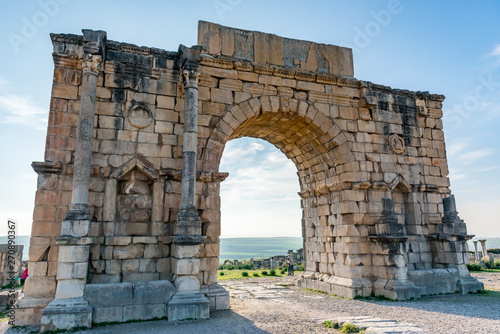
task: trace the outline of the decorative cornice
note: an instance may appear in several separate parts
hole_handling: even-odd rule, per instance
[[[59,162],[32,162],[31,166],[32,166],[33,170],[38,174],[50,174],[48,173],[56,174],[60,174],[62,170],[62,164]]]
[[[225,180],[230,174],[226,172],[197,172],[196,177],[197,181],[207,183],[217,182],[221,182]],[[159,173],[160,176],[171,180],[180,181],[182,180],[182,171],[175,169],[162,169]]]

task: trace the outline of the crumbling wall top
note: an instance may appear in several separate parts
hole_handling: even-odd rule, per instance
[[[283,66],[315,72],[351,77],[354,75],[352,49],[338,46],[286,38],[271,34],[254,31],[241,30],[199,20],[198,31],[198,42],[210,55],[220,55],[256,63]]]

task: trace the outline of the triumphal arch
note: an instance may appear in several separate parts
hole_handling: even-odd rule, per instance
[[[83,35],[51,34],[55,66],[44,162],[33,162],[38,179],[29,257],[31,269],[24,296],[18,303],[17,325],[41,324],[43,331],[102,323],[167,317],[171,320],[208,318],[209,311],[229,308],[229,295],[217,282],[220,228],[220,183],[229,175],[218,169],[226,142],[244,136],[264,139],[279,148],[296,165],[303,211],[302,232],[306,265],[299,285],[348,297],[381,295],[394,299],[407,299],[431,294],[479,291],[483,285],[470,276],[465,265],[469,260],[466,225],[459,217],[450,191],[442,119],[442,95],[396,89],[354,78],[352,49],[231,28],[199,21],[198,46],[181,46],[174,52],[111,41],[103,31],[83,30]]]

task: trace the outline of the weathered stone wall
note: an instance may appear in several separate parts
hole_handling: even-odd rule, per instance
[[[170,281],[152,281],[145,283],[90,284],[86,286],[84,296],[93,307],[92,321],[97,324],[101,323],[118,322],[123,322],[135,320],[145,320],[165,318],[167,315],[167,305],[169,301],[175,293],[175,289]]]
[[[181,251],[172,241],[179,227],[176,223],[181,203],[181,192],[183,145],[192,143],[183,136],[184,114],[184,88],[181,72],[182,51],[172,52],[110,41],[105,42],[103,68],[98,72],[89,194],[91,242],[87,277],[87,284],[121,284],[175,279],[175,273],[195,275],[207,296],[223,295],[216,286],[219,261],[220,211],[220,184],[228,175],[218,170],[226,141],[245,136],[261,138],[273,144],[295,163],[300,184],[305,265],[304,286],[348,296],[380,294],[399,299],[415,297],[434,291],[420,281],[439,283],[440,271],[422,274],[423,270],[444,270],[452,276],[441,290],[477,291],[480,284],[470,278],[464,263],[468,263],[465,226],[458,216],[450,193],[441,110],[444,96],[396,89],[354,79],[351,49],[283,38],[273,35],[228,28],[200,21],[198,42],[204,50],[198,61],[197,174],[195,206],[202,222],[202,235],[206,237],[194,261]],[[71,199],[84,49],[83,37],[72,35],[52,35],[55,68],[46,149],[45,161],[32,165],[39,174],[30,251],[31,277],[25,295],[38,300],[32,310],[54,299],[58,260],[57,238]],[[29,316],[38,322],[36,312]]]

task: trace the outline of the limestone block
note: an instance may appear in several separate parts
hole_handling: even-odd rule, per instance
[[[86,284],[86,281],[82,279],[65,279],[61,280],[58,280],[56,292],[55,297],[59,299],[74,298],[82,297],[84,293],[84,288]]]
[[[217,270],[219,266],[219,258],[217,257],[205,257],[200,260],[200,270],[204,270],[202,271],[209,270]]]
[[[88,261],[89,255],[89,248],[91,248],[88,245],[84,246],[60,246],[59,249],[58,262],[83,262]]]
[[[176,292],[174,285],[169,281],[161,280],[144,283],[137,283],[134,287],[134,292],[133,303],[137,305],[152,304],[168,303],[168,302]]]
[[[222,89],[237,91],[241,91],[243,86],[242,81],[238,80],[230,79],[221,79],[219,82],[219,88]],[[219,101],[215,101],[214,99],[214,102],[221,102]]]
[[[304,90],[309,91],[311,90],[319,92],[325,92],[325,88],[324,85],[311,82],[303,81],[297,81],[296,84],[296,88],[299,90]]]
[[[132,260],[125,260],[121,261],[121,271],[124,273],[138,272],[140,263],[139,259],[134,259]]]
[[[116,259],[134,259],[140,258],[143,256],[144,250],[144,245],[142,244],[132,244],[134,245],[124,246],[115,246],[113,252],[113,257]]]
[[[125,273],[127,274],[123,274],[123,282],[131,282],[135,283],[140,282],[146,282],[159,280],[159,274],[157,273]]]
[[[354,120],[358,119],[359,115],[358,114],[358,109],[353,107],[339,106],[339,114],[341,118],[346,119],[350,119]]]
[[[159,108],[168,109],[174,109],[175,105],[175,98],[170,96],[167,96],[157,95],[156,98],[157,107]]]
[[[140,263],[139,270],[141,272],[155,272],[156,270],[156,265],[157,261],[153,259],[140,259]]]
[[[72,100],[76,100],[78,97],[78,86],[71,85],[59,84],[54,83],[52,87],[52,97],[55,98],[59,98]]]
[[[29,267],[29,275],[33,277],[42,277],[47,276],[48,262],[44,261],[40,262],[30,262]]]
[[[125,246],[131,244],[132,240],[132,238],[130,237],[107,237],[105,243],[106,245]]]
[[[200,259],[191,258],[185,259],[180,259],[172,258],[171,261],[172,270],[175,274],[180,275],[196,275],[199,273],[200,267]]]
[[[158,238],[156,237],[149,237],[142,236],[138,237],[133,237],[133,239],[132,243],[137,244],[155,244],[158,242]]]
[[[150,258],[157,258],[161,257],[162,254],[161,249],[161,245],[153,244],[149,244],[145,246],[144,257],[145,258],[149,259]]]
[[[92,322],[97,324],[104,323],[119,322],[123,322],[123,305],[118,307],[94,307],[92,315]]]
[[[89,302],[93,307],[114,307],[127,305],[131,305],[133,301],[133,285],[130,283],[116,283],[112,284],[87,284],[85,287],[84,296]]]
[[[89,276],[90,280],[90,284],[102,284],[117,283],[121,282],[121,274],[114,274],[110,275],[104,274],[92,274],[90,275]]]
[[[56,289],[56,277],[35,277],[29,276],[25,283],[25,295],[35,298],[45,298],[54,297]]]
[[[200,245],[187,245],[173,244],[171,247],[171,252],[172,256],[178,259],[189,258],[195,257],[195,255],[199,253],[200,249]]]
[[[149,304],[147,305],[135,305],[125,306],[123,310],[123,321],[139,320],[143,320],[160,319],[165,318],[167,315],[166,304]]]
[[[209,243],[205,244],[205,256],[208,257],[218,257],[220,254],[220,248],[218,243]]]
[[[169,258],[162,258],[157,260],[157,267],[156,271],[159,272],[171,272],[171,259]]]
[[[192,276],[177,276],[174,283],[177,293],[184,293],[195,292],[199,291],[200,287],[200,283],[198,279],[196,277]]]

